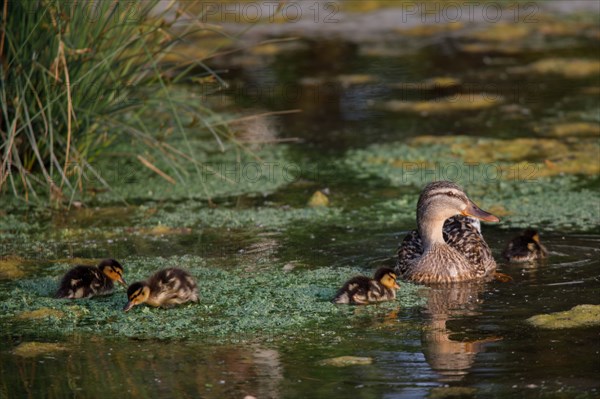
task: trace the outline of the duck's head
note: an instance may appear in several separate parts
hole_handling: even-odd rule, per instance
[[[128,303],[124,306],[123,310],[126,312],[130,310],[134,306],[141,304],[147,301],[149,297],[150,293],[150,289],[147,283],[143,282],[135,282],[128,287],[127,293],[128,299]]]
[[[382,267],[375,272],[374,279],[379,282],[384,286],[390,289],[400,289],[400,287],[397,283],[396,278],[397,280],[397,276],[392,269],[386,267]]]
[[[473,217],[484,221],[493,222],[498,222],[499,218],[479,208],[476,204],[472,202],[461,188],[455,183],[448,181],[438,181],[429,184],[424,188],[420,196],[417,207],[417,219],[419,226],[423,222],[442,222],[451,217],[457,215],[463,215]]]
[[[527,229],[523,231],[522,236],[529,240],[534,242],[538,244],[540,244],[540,239],[539,234],[537,230],[531,228],[527,228]]]
[[[107,276],[110,280],[118,282],[124,286],[126,286],[126,283],[122,276],[123,276],[124,270],[123,266],[117,261],[113,259],[105,259],[99,263],[98,268],[103,273]]]

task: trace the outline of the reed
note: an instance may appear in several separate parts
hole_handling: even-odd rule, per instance
[[[191,106],[173,95],[173,83],[195,74],[194,79],[210,79],[222,83],[218,76],[199,59],[180,60],[176,63],[161,62],[174,51],[178,42],[202,30],[219,31],[201,22],[203,16],[186,9],[188,2],[148,0],[144,2],[80,0],[38,0],[18,1],[0,0],[0,138],[0,195],[12,195],[25,201],[54,202],[68,205],[81,196],[86,175],[95,176],[96,180],[109,188],[107,183],[93,165],[93,161],[106,152],[117,141],[127,141],[135,148],[144,147],[143,154],[134,150],[128,155],[172,183],[183,180],[182,163],[198,163],[188,142],[183,120],[195,119],[221,143],[222,138],[228,136],[226,123],[201,103]],[[180,148],[160,140],[148,121],[148,115],[168,114],[172,129],[182,136]],[[162,159],[163,170],[149,159]]]

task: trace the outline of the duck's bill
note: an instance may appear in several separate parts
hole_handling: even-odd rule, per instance
[[[396,289],[400,289],[401,288],[397,282],[394,283],[394,288]]]
[[[128,311],[134,306],[134,303],[130,301],[124,306],[123,311],[127,312]]]
[[[127,287],[127,284],[125,280],[121,277],[118,281],[117,279],[118,283],[119,283],[124,286]]]
[[[474,217],[481,220],[489,222],[499,222],[500,220],[499,218],[481,209],[475,204],[470,200],[466,209],[462,211],[462,215]]]

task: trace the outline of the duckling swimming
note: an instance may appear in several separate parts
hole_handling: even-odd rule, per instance
[[[428,184],[423,190],[419,198],[417,208],[417,222],[418,230],[414,230],[405,237],[398,251],[398,259],[396,271],[406,279],[420,283],[444,283],[482,279],[495,273],[496,264],[491,252],[480,231],[479,224],[474,218],[491,222],[499,222],[499,218],[482,210],[468,198],[464,191],[455,183],[447,181],[439,181]]]
[[[396,297],[396,290],[400,288],[396,281],[397,277],[393,269],[382,267],[375,272],[373,279],[363,276],[356,276],[347,281],[337,293],[332,301],[333,303],[344,304],[366,304],[370,303],[394,300]]]
[[[528,228],[520,235],[511,240],[503,253],[503,257],[512,262],[527,262],[548,257],[548,252],[545,246],[541,244],[538,231],[530,228]]]
[[[146,303],[151,306],[158,307],[167,307],[188,302],[198,302],[197,284],[194,278],[187,272],[178,268],[168,268],[159,271],[152,275],[148,280],[131,284],[127,290],[128,301],[123,310],[128,311],[134,306]]]
[[[122,276],[124,271],[123,267],[120,263],[113,259],[105,259],[96,266],[88,266],[78,265],[68,271],[63,277],[55,297],[71,299],[87,298],[99,295],[106,295],[112,293],[115,280],[124,286],[127,286]]]

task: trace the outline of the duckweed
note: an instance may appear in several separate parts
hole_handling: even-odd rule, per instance
[[[586,304],[582,305],[578,305],[567,311],[546,314],[542,314],[530,317],[527,321],[530,324],[536,327],[544,329],[555,329],[574,328],[595,326],[600,324],[600,305],[593,305]]]
[[[116,287],[114,295],[74,301],[53,299],[52,296],[58,284],[59,276],[22,280],[9,289],[2,303],[2,322],[6,325],[24,331],[35,329],[36,333],[61,334],[74,332],[100,334],[117,337],[212,340],[225,341],[272,340],[283,334],[318,334],[339,323],[346,324],[354,319],[387,311],[393,308],[420,306],[423,300],[417,293],[419,287],[404,283],[395,302],[363,307],[360,315],[354,316],[354,307],[333,305],[330,301],[336,290],[348,278],[360,272],[356,267],[329,267],[312,270],[283,271],[282,264],[260,272],[249,273],[241,269],[227,271],[212,267],[202,258],[191,256],[165,258],[143,258],[125,259],[128,280],[133,281],[146,278],[160,267],[177,266],[187,269],[198,279],[200,302],[167,309],[139,306],[124,314],[122,309],[127,300],[124,288]],[[39,316],[33,319],[22,315]]]

